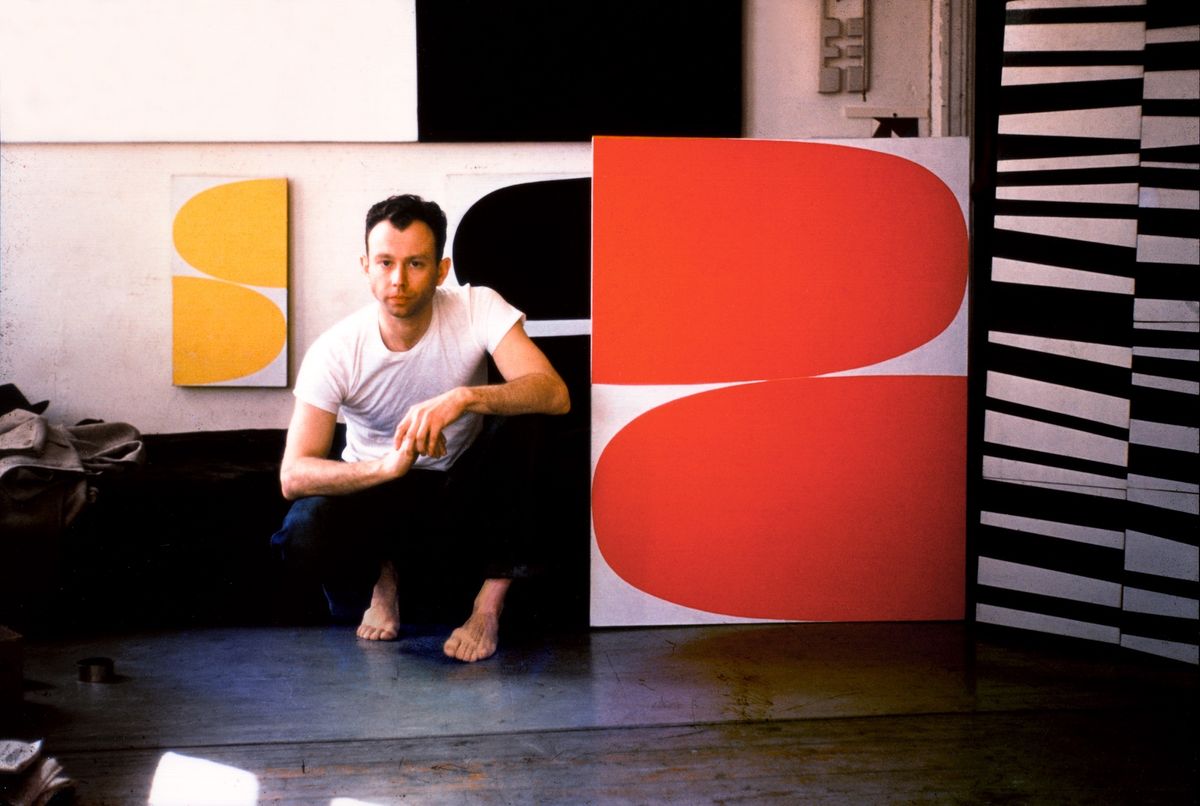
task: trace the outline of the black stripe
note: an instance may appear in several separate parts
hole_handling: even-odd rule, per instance
[[[1200,396],[1192,395],[1138,386],[1133,386],[1131,392],[1131,418],[1147,422],[1152,422],[1190,427],[1200,427]]]
[[[1128,368],[1007,345],[988,342],[984,352],[987,370],[1074,387],[1083,390],[1127,398],[1130,392],[1131,372]]]
[[[980,484],[980,510],[1033,518],[1100,529],[1112,530],[1122,528],[1127,502],[1123,500],[1107,498],[1060,490],[1056,490],[985,479]]]
[[[1066,599],[1010,590],[983,585],[977,585],[978,602],[1024,612],[1046,615],[1110,627],[1118,627],[1121,611],[1117,608]]]
[[[1134,355],[1132,369],[1134,373],[1153,375],[1159,377],[1190,381],[1200,381],[1200,363],[1193,359],[1176,359]]]
[[[986,457],[1016,461],[1049,468],[1087,473],[1112,479],[1114,487],[1120,487],[1124,482],[1127,472],[1126,468],[1055,453],[1047,453],[995,443],[983,443],[983,451]],[[1049,519],[1067,522],[1076,522],[1076,517],[1065,511],[1059,517]],[[1092,495],[1085,496],[1089,502],[1099,497]],[[988,479],[997,483],[1002,483],[1002,479]],[[1009,482],[1003,482],[1013,486],[1025,486]],[[1025,514],[1013,510],[1010,514]],[[1074,495],[1084,496],[1081,492]]]
[[[996,199],[994,203],[994,211],[996,215],[1010,215],[1044,217],[1066,217],[1120,219],[1132,220],[1137,218],[1139,209],[1136,203],[1122,204],[1068,202],[1014,199]]]
[[[1033,233],[996,229],[993,233],[993,255],[997,257],[1065,268],[1073,268],[1121,277],[1134,277],[1137,265],[1137,249],[1132,246],[1120,246]],[[1127,313],[1119,306],[1110,311],[1113,316],[1127,316],[1131,319],[1132,309]]]
[[[1140,176],[1139,181],[1141,186],[1149,188],[1187,189],[1195,190],[1200,188],[1200,170],[1193,168],[1160,168],[1143,166],[1139,168]]]
[[[1091,7],[1055,8],[1019,10],[1007,10],[1005,18],[1006,25],[1032,24],[1076,24],[1118,22],[1143,22],[1146,16],[1145,6],[1095,6]]]
[[[1159,576],[1127,571],[1123,580],[1125,586],[1186,598],[1200,599],[1200,582]]]
[[[1141,66],[1143,62],[1143,49],[1135,50],[1109,51],[1005,51],[1002,57],[1002,65],[1006,67],[1062,66],[1121,66],[1130,65]]]
[[[1142,180],[1142,175],[1137,166],[1111,167],[1053,170],[1013,171],[997,172],[996,186],[1062,186],[1108,184],[1135,184]]]
[[[1195,300],[1200,299],[1200,277],[1195,266],[1183,264],[1146,263],[1137,263],[1135,287],[1139,297],[1150,299],[1162,299]]]
[[[1200,538],[1200,519],[1191,513],[1173,510],[1163,506],[1155,506],[1146,500],[1129,500],[1130,517],[1126,527],[1129,531],[1135,531],[1174,542],[1181,546],[1181,551],[1187,551],[1187,547],[1196,547]],[[1156,495],[1144,495],[1134,491],[1129,491],[1141,499],[1156,499]],[[1128,552],[1128,541],[1126,545]]]
[[[1065,539],[984,525],[979,533],[978,552],[980,556],[1115,582],[1122,582],[1124,575],[1124,557],[1122,549],[1094,545]]]
[[[1139,78],[1119,79],[1001,86],[999,97],[999,109],[1001,117],[1011,114],[1136,106],[1143,102],[1143,80]]]
[[[1140,151],[1140,157],[1142,161],[1192,164],[1200,162],[1200,146],[1194,145],[1175,146],[1154,148],[1145,148]]]
[[[1137,214],[1139,234],[1160,235],[1188,238],[1195,238],[1200,231],[1200,210],[1190,210],[1175,208],[1149,207],[1140,207]]]
[[[1121,630],[1124,635],[1142,637],[1179,643],[1196,647],[1198,642],[1197,623],[1194,619],[1173,617],[1124,611],[1121,621]]]
[[[1141,144],[1140,139],[1027,135],[1023,134],[999,134],[996,146],[998,159],[1024,159],[1128,154],[1138,155]]]
[[[1192,331],[1176,331],[1136,329],[1133,336],[1134,346],[1195,350],[1200,349],[1200,332]],[[1195,267],[1188,267],[1192,274],[1196,272]],[[1144,281],[1140,275],[1137,281],[1139,285]],[[1159,298],[1152,295],[1148,295],[1152,298]]]
[[[1148,28],[1165,28],[1189,26],[1200,24],[1200,6],[1191,3],[1174,0],[1150,0],[1146,7]]]
[[[1159,375],[1149,378],[1135,378],[1130,393],[1131,404],[1135,403],[1142,414],[1133,418],[1151,422],[1192,427],[1200,421],[1200,396],[1195,391],[1189,392],[1164,389],[1140,384],[1162,380],[1168,383],[1175,381],[1195,384],[1194,377],[1179,379],[1164,375]]]
[[[1163,478],[1193,484],[1200,484],[1200,465],[1196,454],[1151,446],[1141,445],[1131,443],[1129,447],[1129,470],[1136,473],[1157,478]]]
[[[1124,611],[1121,622],[1122,635],[1132,638],[1143,638],[1181,644],[1180,649],[1196,649],[1198,644],[1198,635],[1197,622],[1194,618],[1159,615]]]
[[[1126,529],[1141,532],[1188,546],[1200,546],[1200,531],[1197,527],[1200,523],[1196,515],[1129,500],[1129,518]],[[1195,454],[1191,454],[1194,462]]]
[[[1146,72],[1193,70],[1200,67],[1200,52],[1195,41],[1185,41],[1183,42],[1155,43],[1147,43],[1143,57]]]
[[[1083,390],[1127,399],[1130,395],[1131,373],[1129,368],[1091,361],[1024,348],[989,342],[986,348],[987,370],[1030,379],[1063,385]]]
[[[1200,100],[1192,99],[1147,99],[1142,102],[1142,112],[1144,116],[1159,117],[1175,117],[1192,118],[1200,116]]]
[[[1131,341],[1133,314],[1133,298],[1127,296],[1088,291],[1008,283],[991,282],[986,290],[989,295],[989,316],[985,324],[989,330],[1101,344],[1111,344],[1118,339],[1128,345]]]

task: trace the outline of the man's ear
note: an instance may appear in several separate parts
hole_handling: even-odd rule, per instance
[[[362,269],[365,274],[369,274],[369,259],[368,255],[364,254],[360,256],[360,265]]]
[[[451,257],[444,257],[439,263],[437,285],[439,286],[443,284],[449,273],[451,265]]]

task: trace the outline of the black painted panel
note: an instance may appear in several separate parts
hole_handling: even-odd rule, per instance
[[[419,139],[423,141],[586,141],[595,135],[713,136],[742,136],[742,2],[733,0],[417,0]]]
[[[455,275],[460,282],[492,287],[533,320],[588,319],[590,315],[591,179],[584,178],[523,183],[496,190],[475,203],[464,215],[455,234],[452,252]]]

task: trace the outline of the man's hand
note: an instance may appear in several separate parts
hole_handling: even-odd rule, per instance
[[[413,450],[410,442],[405,441],[396,445],[394,449],[380,458],[380,469],[384,477],[394,479],[403,476],[411,469],[417,458],[417,453]]]
[[[399,439],[393,449],[374,461],[344,462],[327,458],[336,429],[336,415],[297,400],[293,418],[289,428],[280,474],[282,494],[289,500],[316,495],[341,495],[357,492],[403,476],[410,470],[417,458],[417,453],[412,444]]]
[[[467,411],[470,398],[469,390],[460,386],[436,397],[412,406],[398,425],[394,437],[394,445],[398,452],[410,451],[413,456],[424,455],[439,459],[446,454],[446,443],[443,431]]]
[[[570,400],[565,384],[538,347],[531,341],[518,321],[501,341],[493,355],[496,365],[506,382],[499,384],[456,388],[410,407],[396,428],[394,435],[394,447],[399,451],[438,458],[446,455],[445,429],[467,412],[488,415],[514,415],[538,413],[563,414],[570,410]]]

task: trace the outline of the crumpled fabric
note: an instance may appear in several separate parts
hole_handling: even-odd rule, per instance
[[[89,422],[74,426],[51,425],[43,415],[19,409],[0,416],[0,533],[6,536],[54,532],[70,523],[88,502],[89,477],[139,466],[145,462],[145,451],[139,430],[126,423]]]

